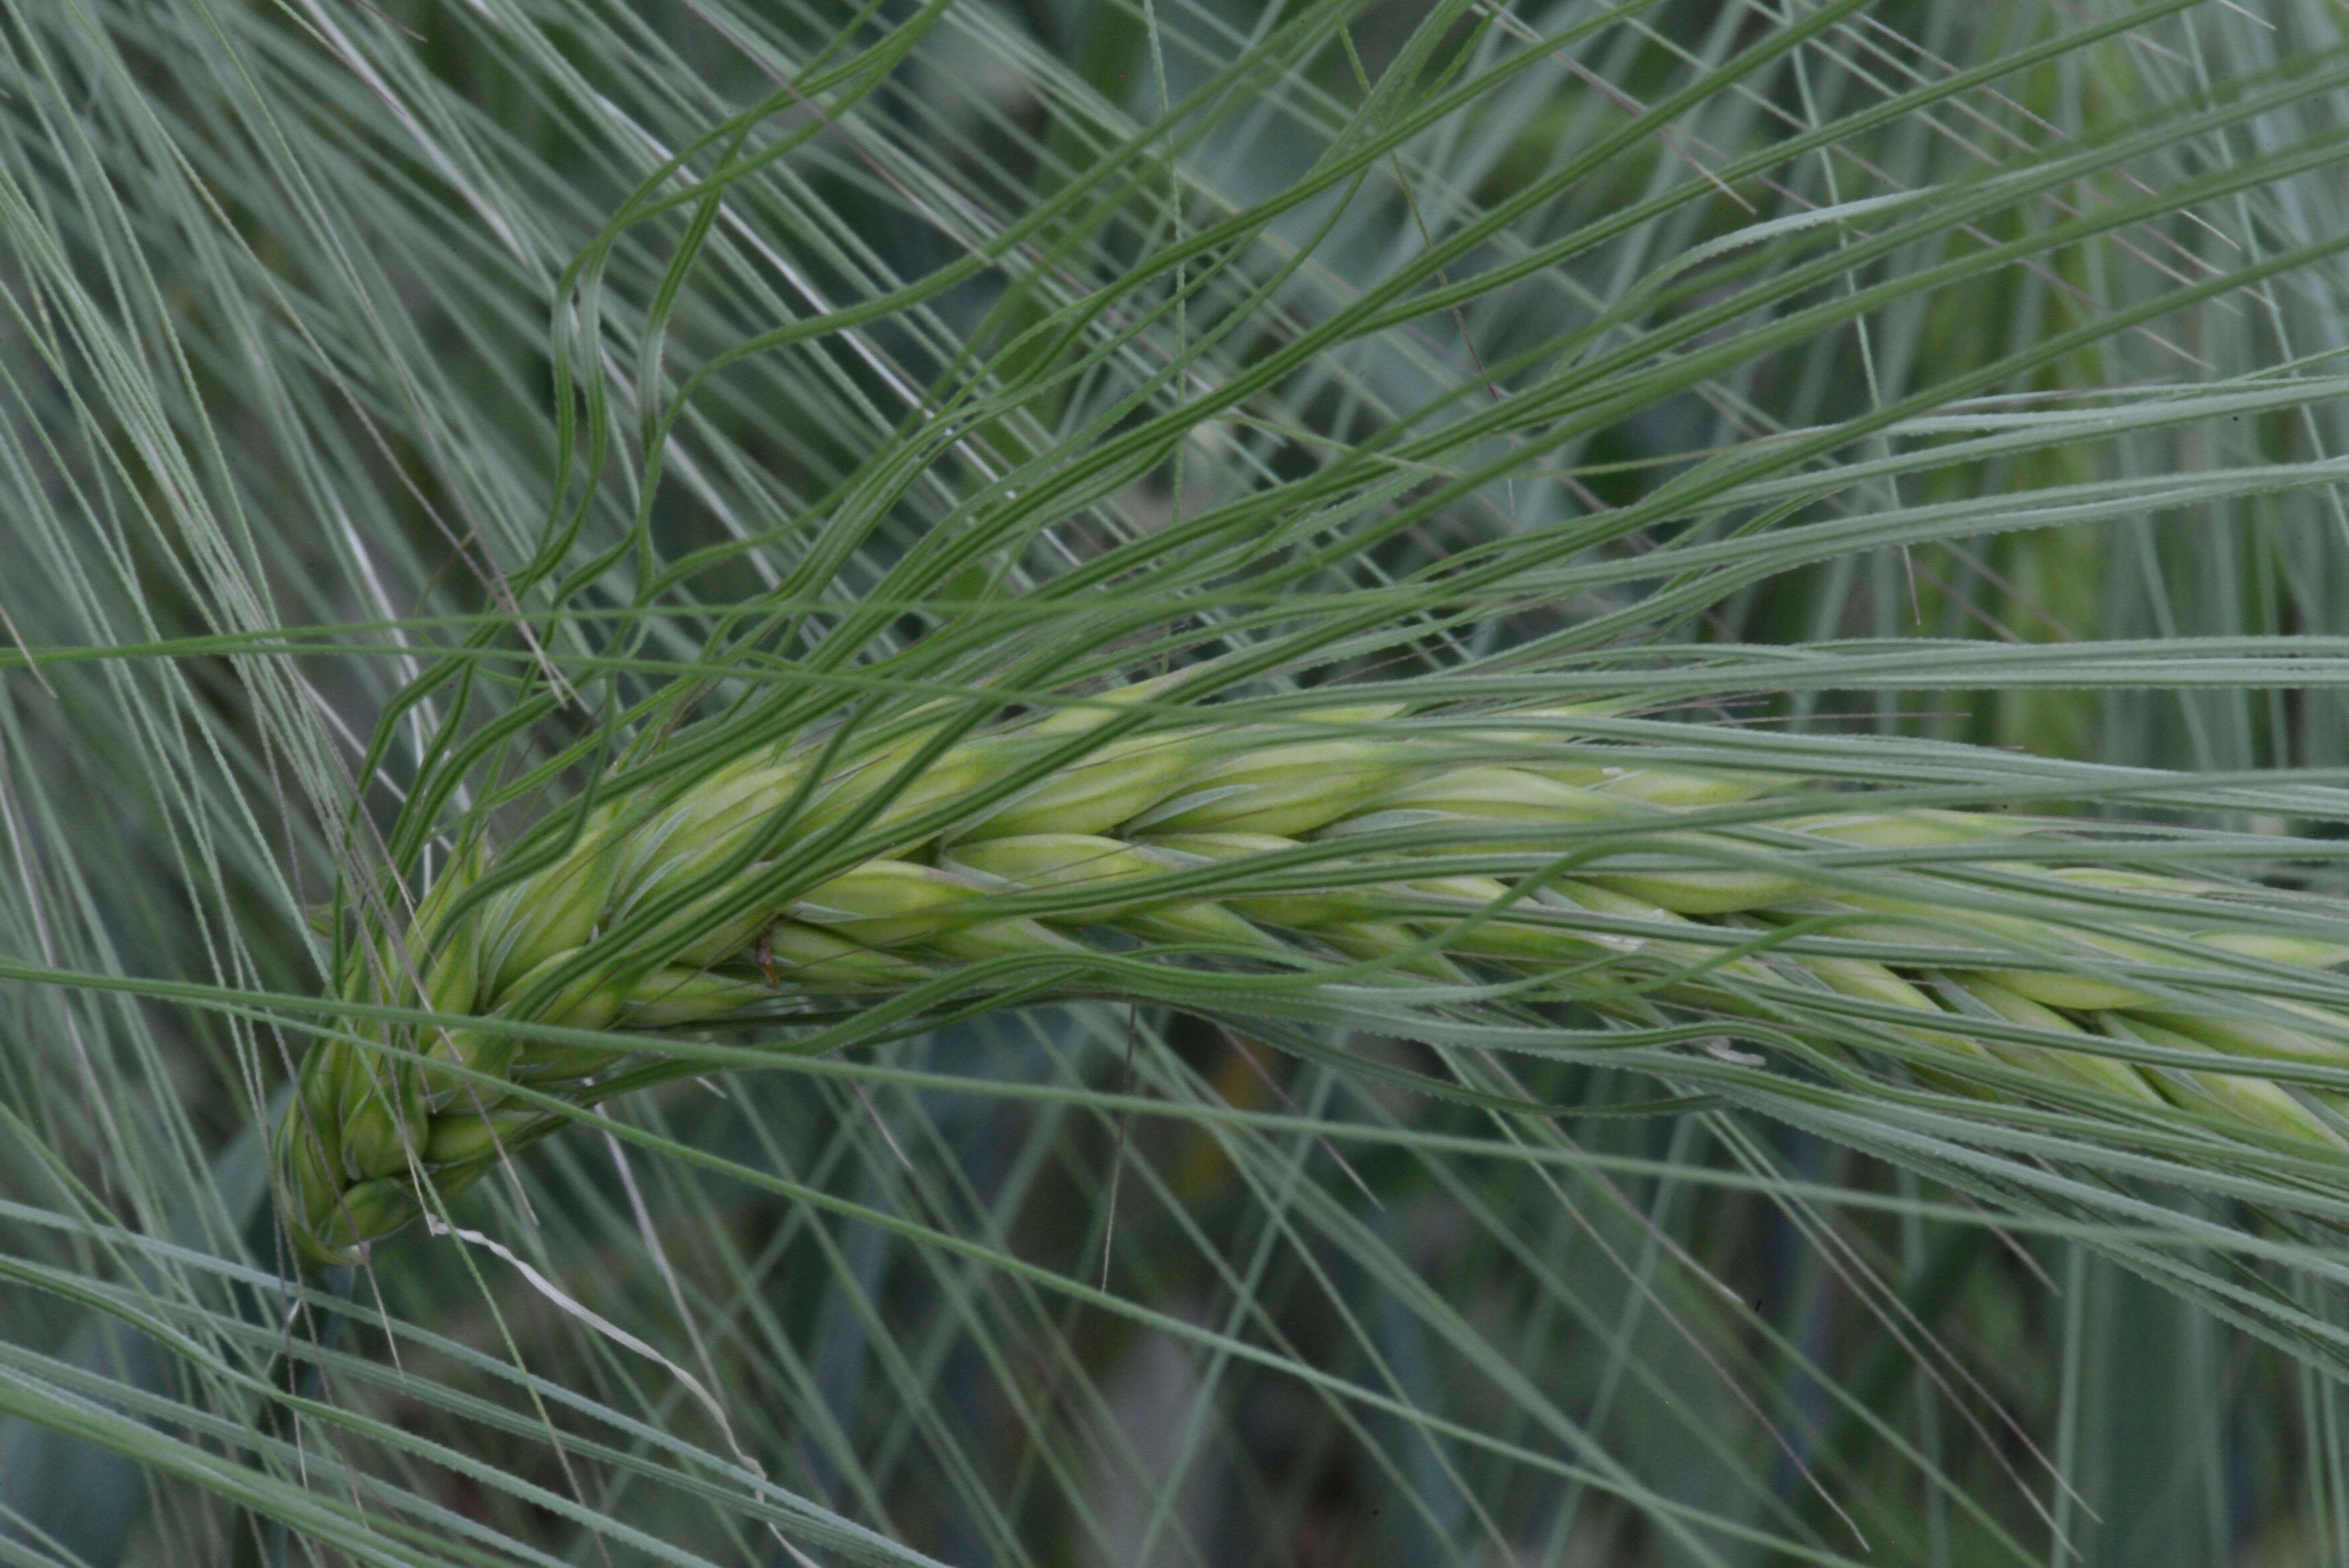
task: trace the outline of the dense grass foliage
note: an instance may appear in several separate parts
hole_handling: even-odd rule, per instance
[[[2349,1563],[2349,1318],[2345,734],[2349,17],[2319,4],[1228,0],[52,0],[0,20],[0,1551],[23,1563]],[[1248,734],[1278,766],[1204,753],[1130,814],[982,823],[1087,760]],[[424,1222],[336,1234],[274,1143],[308,1106]],[[487,1086],[528,1147],[442,1159],[357,1063],[408,1074],[433,1118]],[[985,891],[1024,950],[840,887],[874,875]],[[1056,833],[1178,879],[1179,905],[1109,898]],[[458,919],[504,922],[497,969],[450,978]],[[1227,789],[1293,788],[1302,815],[1240,822]],[[776,997],[790,963],[860,970]]]

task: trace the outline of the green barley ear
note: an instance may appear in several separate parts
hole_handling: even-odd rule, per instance
[[[314,1260],[347,1262],[422,1210],[562,1122],[523,1091],[586,1101],[668,1032],[858,1006],[924,988],[937,1002],[1116,994],[1098,961],[1135,961],[1227,1012],[1216,977],[1257,976],[1391,1033],[1438,1025],[1464,988],[1501,987],[1518,1020],[1699,1021],[1759,1041],[1791,1040],[1863,1064],[1871,1040],[1919,1082],[1976,1106],[2047,1100],[2126,1137],[2133,1128],[2233,1127],[2249,1145],[2341,1150],[2319,1116],[2257,1069],[2349,1065],[2349,1018],[2312,1002],[2277,1001],[2261,1020],[2224,1002],[2251,964],[2322,977],[2349,947],[2303,933],[2243,929],[2261,909],[2239,886],[2073,864],[2059,825],[1872,803],[1781,777],[1724,775],[1651,762],[1637,746],[1595,747],[1567,727],[1465,729],[1440,709],[1361,704],[1273,722],[1179,708],[1125,735],[1106,721],[1168,691],[1164,681],[942,743],[932,715],[860,753],[808,743],[762,748],[643,811],[617,801],[564,856],[485,900],[460,896],[486,867],[471,857],[447,873],[398,938],[380,932],[348,995],[422,1004],[462,1022],[423,1031],[362,1023],[312,1052],[279,1145],[299,1243]],[[2080,900],[2121,887],[2155,891],[2193,917],[2113,921]],[[512,1033],[515,1023],[620,1033],[612,1045],[542,1044]],[[2149,1058],[2182,1050],[2234,1058],[2241,1067],[2163,1066]],[[794,846],[838,842],[853,849],[792,873]]]

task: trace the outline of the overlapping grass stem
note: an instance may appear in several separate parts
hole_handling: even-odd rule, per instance
[[[279,1147],[297,1242],[316,1260],[347,1262],[564,1118],[531,1095],[582,1103],[605,1092],[642,1052],[517,1036],[509,1023],[651,1034],[757,1019],[785,1023],[895,998],[933,1006],[1136,993],[1180,1000],[1186,976],[1253,976],[1267,1004],[1409,1031],[1412,1018],[1603,1019],[1645,1031],[1696,1020],[1733,1035],[1848,1059],[1855,1050],[1928,1091],[2068,1109],[2349,1166],[2337,1092],[2274,1067],[2349,1068],[2349,1019],[2323,1006],[2325,971],[2349,958],[2324,911],[2241,883],[2143,870],[2074,822],[1899,808],[1780,778],[1654,763],[1636,747],[1593,745],[1564,711],[1485,715],[1361,707],[1252,721],[1153,703],[1140,686],[985,731],[920,712],[868,742],[852,726],[616,792],[574,823],[552,822],[515,849],[524,875],[461,855],[406,918],[352,948],[344,994],[471,1022],[419,1029],[363,1020],[309,1053]]]

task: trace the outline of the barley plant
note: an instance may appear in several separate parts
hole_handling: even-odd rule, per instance
[[[1183,1565],[2344,1564],[2349,1541],[2349,9],[2295,0],[8,0],[0,70],[0,1560],[11,1564]]]

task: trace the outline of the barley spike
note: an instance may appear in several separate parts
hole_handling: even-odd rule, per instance
[[[1573,743],[1575,715],[1560,710],[1490,720],[1364,707],[1249,722],[1205,708],[1144,712],[1157,682],[946,743],[936,714],[863,750],[819,736],[737,760],[688,784],[646,784],[604,803],[552,863],[487,895],[468,895],[492,867],[481,853],[459,857],[404,921],[378,921],[342,978],[347,999],[425,1008],[466,1024],[428,1031],[361,1020],[311,1049],[277,1144],[293,1234],[313,1261],[348,1262],[421,1211],[421,1180],[448,1196],[561,1121],[512,1089],[592,1101],[634,1054],[515,1037],[511,1023],[655,1033],[850,1004],[972,975],[1019,975],[1071,960],[1055,995],[1102,995],[1081,961],[1111,951],[1170,966],[1335,977],[1408,1009],[1434,990],[1507,981],[1526,1005],[1568,1003],[1646,1023],[1664,1009],[1826,1042],[1861,1028],[1930,1085],[1991,1100],[2039,1097],[2230,1134],[2253,1147],[2349,1159],[2329,1090],[2289,1089],[2257,1072],[2260,1062],[2349,1067],[2349,1020],[2307,1002],[2269,1001],[2263,1023],[2195,998],[2243,992],[2275,965],[2315,975],[2349,957],[2349,946],[2258,929],[2242,888],[2072,864],[2049,824],[1942,811],[1885,810],[1791,781],[1647,763],[1636,749]],[[2131,887],[2211,911],[2209,922],[2108,929],[2082,917],[2086,895]],[[2245,1063],[2242,1074],[2131,1064],[2128,1050],[2220,1053]],[[1993,908],[1958,871],[2001,877]]]

